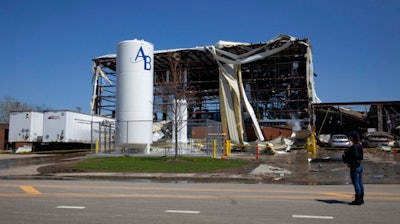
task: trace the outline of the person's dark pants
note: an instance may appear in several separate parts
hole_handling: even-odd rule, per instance
[[[364,193],[364,188],[363,184],[362,179],[363,166],[361,165],[357,166],[359,167],[351,168],[350,173],[351,178],[353,186],[354,186],[355,194],[358,195],[363,195]]]

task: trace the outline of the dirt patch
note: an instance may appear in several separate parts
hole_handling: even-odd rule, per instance
[[[76,165],[78,161],[69,161],[67,162],[60,162],[56,164],[48,165],[39,167],[37,170],[41,175],[50,175],[56,173],[70,173],[85,172],[76,168]]]
[[[285,174],[281,181],[285,181],[289,183],[304,184],[347,184],[351,183],[349,172],[349,168],[342,161],[341,156],[343,152],[342,150],[329,150],[319,149],[316,156],[308,154],[306,150],[294,150],[290,153],[270,156],[263,156],[262,158],[264,163],[290,171],[291,171],[291,174]],[[363,176],[363,180],[365,184],[400,184],[400,154],[378,150],[365,149],[363,165],[364,169]]]

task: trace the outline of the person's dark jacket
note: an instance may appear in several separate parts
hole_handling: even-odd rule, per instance
[[[363,148],[361,144],[357,143],[356,143],[352,145],[347,149],[346,149],[344,154],[343,156],[343,160],[351,169],[355,169],[356,167],[360,166],[361,162],[363,159]]]

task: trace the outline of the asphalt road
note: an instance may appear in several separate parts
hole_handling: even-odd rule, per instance
[[[394,223],[400,220],[400,216],[397,211],[400,206],[400,185],[366,185],[366,203],[361,206],[351,206],[346,203],[352,200],[353,189],[351,185],[289,185],[267,184],[225,184],[163,183],[116,181],[64,181],[42,180],[0,180],[0,211],[1,223],[38,223],[42,224],[51,223],[97,223],[154,223],[173,224],[180,223],[202,224],[211,223],[264,223]]]

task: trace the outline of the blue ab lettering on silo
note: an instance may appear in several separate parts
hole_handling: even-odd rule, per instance
[[[151,57],[147,55],[146,56],[142,47],[140,47],[135,58],[135,62],[143,61],[141,60],[138,61],[138,59],[140,56],[143,60],[144,64],[144,70],[151,70]]]

